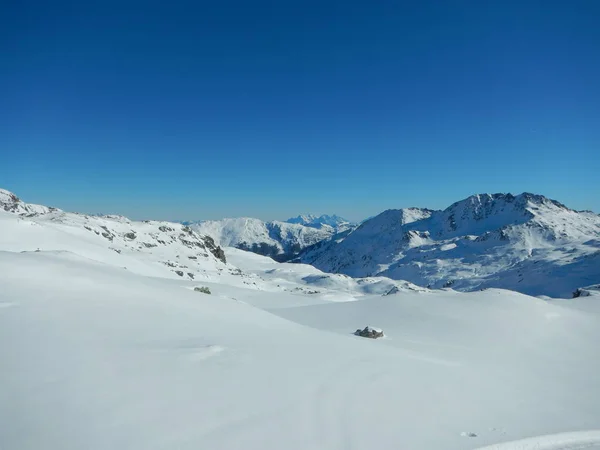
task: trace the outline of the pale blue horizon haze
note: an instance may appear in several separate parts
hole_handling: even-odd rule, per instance
[[[375,2],[351,1],[263,2],[228,1],[218,2],[40,2],[8,2],[0,7],[0,188],[9,189],[26,201],[78,212],[123,214],[134,219],[194,220],[244,216],[281,220],[304,213],[337,214],[356,222],[386,209],[414,206],[441,209],[472,194],[534,192],[560,201],[573,209],[600,209],[600,1],[470,1]]]

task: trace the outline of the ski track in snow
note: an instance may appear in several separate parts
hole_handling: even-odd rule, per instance
[[[600,430],[583,431],[563,433],[548,435],[544,435],[520,440],[480,447],[475,450],[567,450],[590,449],[600,449]]]

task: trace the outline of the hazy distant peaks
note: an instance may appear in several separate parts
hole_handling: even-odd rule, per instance
[[[299,224],[315,228],[319,228],[324,225],[330,226],[337,229],[340,225],[346,224],[350,224],[350,221],[335,214],[331,215],[325,215],[318,216],[310,214],[300,215],[296,217],[286,220],[286,223]]]

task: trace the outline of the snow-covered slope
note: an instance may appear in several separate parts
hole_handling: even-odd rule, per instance
[[[0,208],[0,250],[19,252],[66,252],[142,275],[201,281],[207,285],[215,282],[250,288],[255,290],[311,294],[312,301],[350,300],[374,293],[385,294],[391,291],[427,291],[408,282],[396,281],[381,277],[375,278],[353,279],[345,275],[327,274],[311,266],[295,265],[292,272],[289,265],[277,265],[273,259],[228,247],[227,254],[233,258],[234,265],[227,263],[226,253],[209,236],[199,234],[187,226],[177,223],[150,221],[138,222],[116,215],[95,216],[65,212],[59,209],[25,203],[7,191],[3,191]],[[306,231],[312,228],[298,226]]]
[[[227,265],[223,250],[209,237],[199,235],[188,227],[176,223],[152,221],[137,222],[117,215],[96,216],[65,212],[58,209],[24,203],[7,191],[2,191],[0,201],[0,249],[11,251],[66,251],[78,254],[90,259],[112,265],[145,275],[192,279],[197,277],[206,278],[208,274],[235,271],[234,267]]]
[[[134,222],[120,216],[85,216],[20,204],[15,212],[0,211],[0,449],[22,450],[189,449],[350,449],[355,448],[445,450],[471,449],[496,444],[501,448],[567,449],[599,447],[600,385],[597,381],[600,316],[598,286],[581,287],[579,297],[569,300],[543,300],[496,288],[472,293],[425,289],[385,278],[353,279],[343,274],[326,274],[309,265],[276,263],[272,259],[229,247],[224,254],[206,238],[181,225],[164,222]],[[354,336],[354,330],[367,326],[383,328],[386,337],[375,341]],[[414,211],[396,217],[409,227],[431,213]]]
[[[244,448],[304,450],[366,448],[388,449],[459,450],[533,437],[541,449],[592,448],[600,443],[597,429],[600,406],[598,343],[600,339],[600,315],[575,306],[583,297],[557,304],[498,289],[474,293],[438,292],[366,297],[354,302],[312,302],[312,295],[255,291],[225,284],[211,284],[213,295],[192,292],[193,280],[146,277],[69,252],[47,251],[18,253],[0,251],[0,448],[13,450],[198,449],[226,450]],[[376,341],[353,336],[354,329],[368,325],[383,327],[386,338]],[[568,441],[554,433],[573,432]]]
[[[335,229],[327,225],[317,228],[303,225],[277,221],[266,222],[256,218],[231,218],[215,221],[203,221],[190,224],[190,227],[200,234],[211,236],[219,245],[238,248],[282,260],[286,260],[297,254],[302,249],[332,236],[336,233]]]
[[[539,195],[525,193],[517,196],[508,194],[476,195],[454,204],[441,212],[419,209],[390,210],[364,222],[345,237],[336,236],[334,240],[324,241],[302,251],[299,260],[329,272],[337,272],[355,276],[373,276],[377,275],[406,280],[422,286],[443,287],[465,290],[498,287],[516,290],[527,294],[567,297],[578,287],[600,282],[600,216],[591,212],[579,212]]]
[[[286,220],[287,223],[299,224],[314,228],[322,228],[326,226],[332,227],[338,233],[354,226],[351,222],[337,215],[325,215],[317,216],[310,214],[305,215],[302,215]]]

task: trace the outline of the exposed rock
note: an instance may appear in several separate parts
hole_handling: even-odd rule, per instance
[[[588,286],[581,288],[579,288],[574,291],[572,295],[573,298],[583,297],[587,297],[592,295],[592,293],[600,295],[600,284],[596,285]]]
[[[368,326],[363,329],[357,329],[354,334],[357,336],[374,339],[380,338],[384,336],[383,330],[372,328]]]
[[[226,263],[226,259],[225,254],[222,248],[221,247],[216,245],[212,237],[208,236],[204,236],[203,238],[206,248],[218,259],[224,263]]]
[[[106,231],[102,232],[102,236],[112,242],[114,237],[114,235],[106,226],[102,226],[100,227]]]
[[[382,295],[386,296],[396,294],[401,291],[400,290],[397,286],[393,286],[389,291]]]

